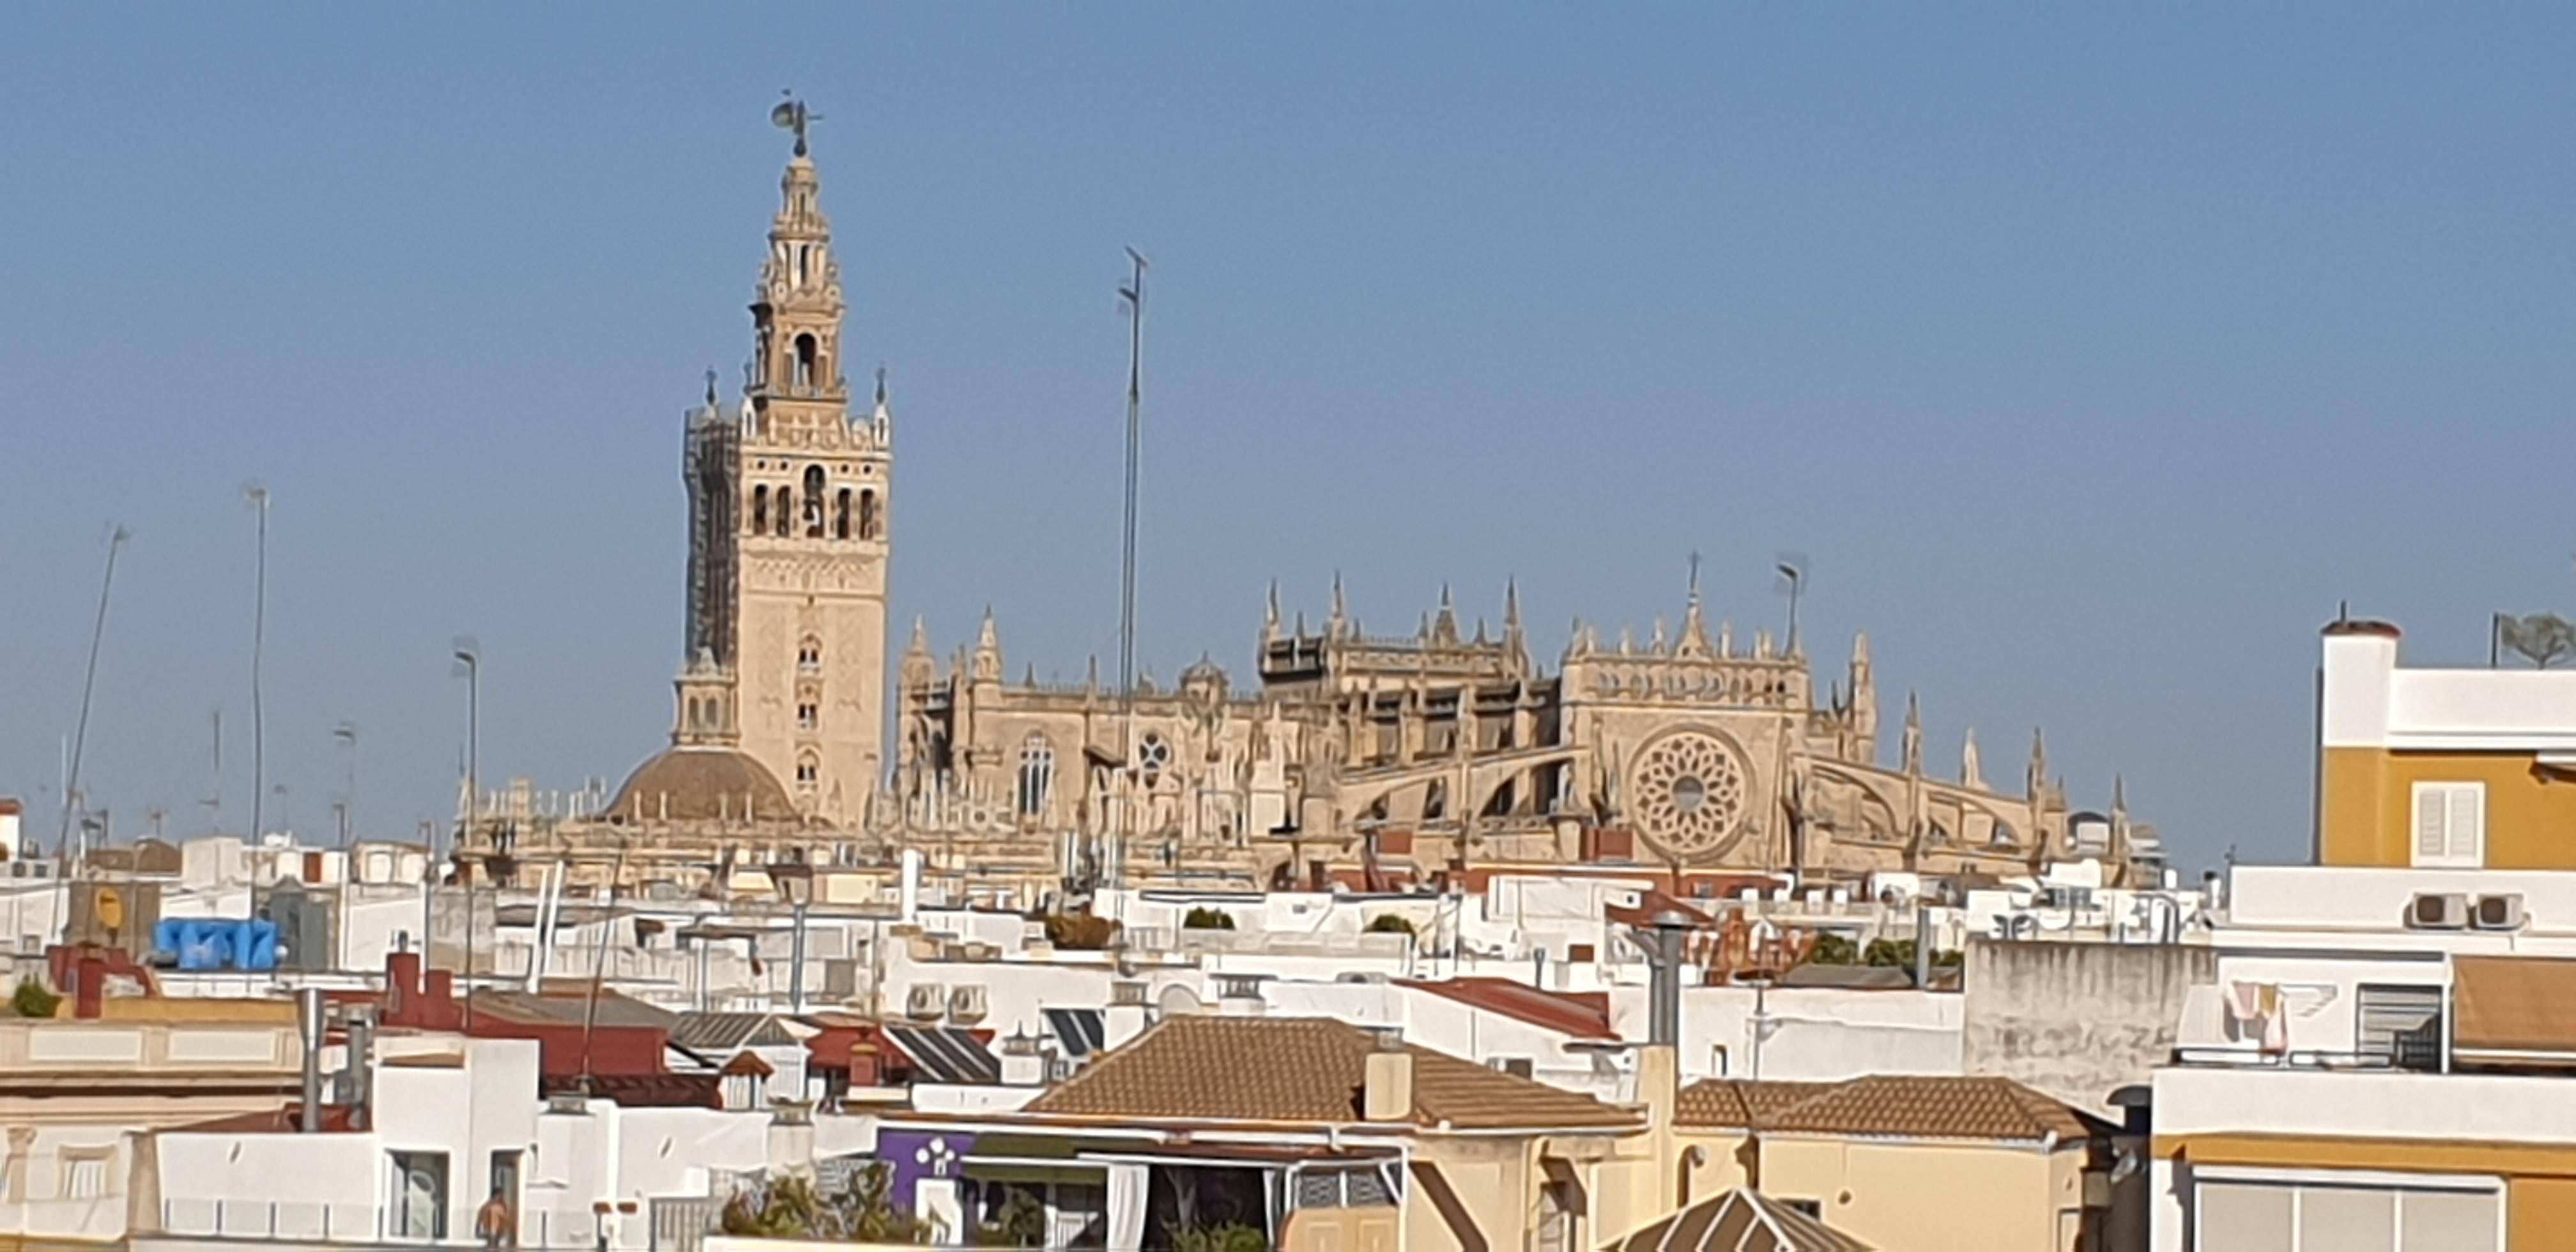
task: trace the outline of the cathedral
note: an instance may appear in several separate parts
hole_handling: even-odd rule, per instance
[[[1000,628],[988,613],[973,643],[940,658],[918,621],[886,687],[893,427],[882,371],[869,409],[853,412],[841,336],[844,301],[815,169],[800,125],[750,308],[754,353],[738,402],[709,393],[684,419],[681,468],[689,509],[685,631],[670,744],[586,812],[546,819],[504,807],[477,823],[466,850],[496,879],[515,879],[518,862],[567,862],[579,877],[691,888],[735,863],[885,865],[912,848],[953,878],[1040,891],[1116,884],[1400,889],[1494,867],[1631,866],[1673,876],[1791,871],[1806,881],[1859,882],[1875,871],[2004,876],[2054,860],[2099,860],[2109,883],[2138,882],[2161,856],[2151,828],[2131,823],[2116,793],[2108,814],[2071,813],[2036,735],[2017,792],[1988,785],[1971,735],[1953,771],[1930,767],[1910,696],[1892,764],[1882,764],[1878,693],[1864,636],[1822,694],[1801,640],[1709,627],[1694,569],[1676,629],[1608,642],[1581,624],[1552,667],[1533,655],[1514,588],[1503,592],[1499,631],[1465,628],[1448,592],[1410,634],[1371,635],[1349,614],[1338,582],[1318,628],[1284,618],[1274,589],[1247,675],[1202,658],[1167,686],[1008,680]]]

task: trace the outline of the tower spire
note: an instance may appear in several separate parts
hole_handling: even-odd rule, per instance
[[[1691,555],[1686,608],[1674,650],[1675,656],[1687,658],[1701,658],[1709,655],[1710,647],[1703,624],[1699,564],[1699,555],[1695,552]]]

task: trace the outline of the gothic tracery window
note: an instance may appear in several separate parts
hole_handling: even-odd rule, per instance
[[[819,758],[809,752],[799,757],[795,767],[795,780],[800,787],[811,787],[819,781]]]
[[[822,644],[818,636],[808,635],[800,642],[798,652],[798,667],[803,670],[814,670],[820,668],[822,653]]]
[[[1145,786],[1152,787],[1158,783],[1163,772],[1169,766],[1171,759],[1171,746],[1159,733],[1148,732],[1138,744],[1137,761],[1140,775]]]
[[[1046,813],[1050,797],[1054,759],[1051,742],[1041,733],[1032,732],[1023,743],[1020,756],[1016,800],[1017,811],[1023,816],[1040,817]]]

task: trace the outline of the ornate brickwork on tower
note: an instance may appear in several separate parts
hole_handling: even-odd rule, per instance
[[[842,341],[843,293],[813,164],[801,142],[787,168],[752,311],[755,344],[743,401],[727,407],[712,394],[688,419],[683,468],[691,509],[687,653],[678,731],[688,733],[693,689],[724,690],[738,747],[783,780],[802,813],[832,821],[860,822],[879,781],[883,711],[885,594],[890,531],[891,422],[881,374],[871,413],[851,415]]]

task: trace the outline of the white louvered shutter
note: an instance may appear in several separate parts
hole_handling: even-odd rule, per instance
[[[2445,858],[2448,850],[2447,826],[2448,808],[2445,789],[2439,786],[2419,784],[2415,790],[2414,837],[2414,860],[2419,865],[2436,863]]]
[[[2463,783],[2449,788],[2446,824],[2447,845],[2445,858],[2455,864],[2478,866],[2483,865],[2483,785]]]

